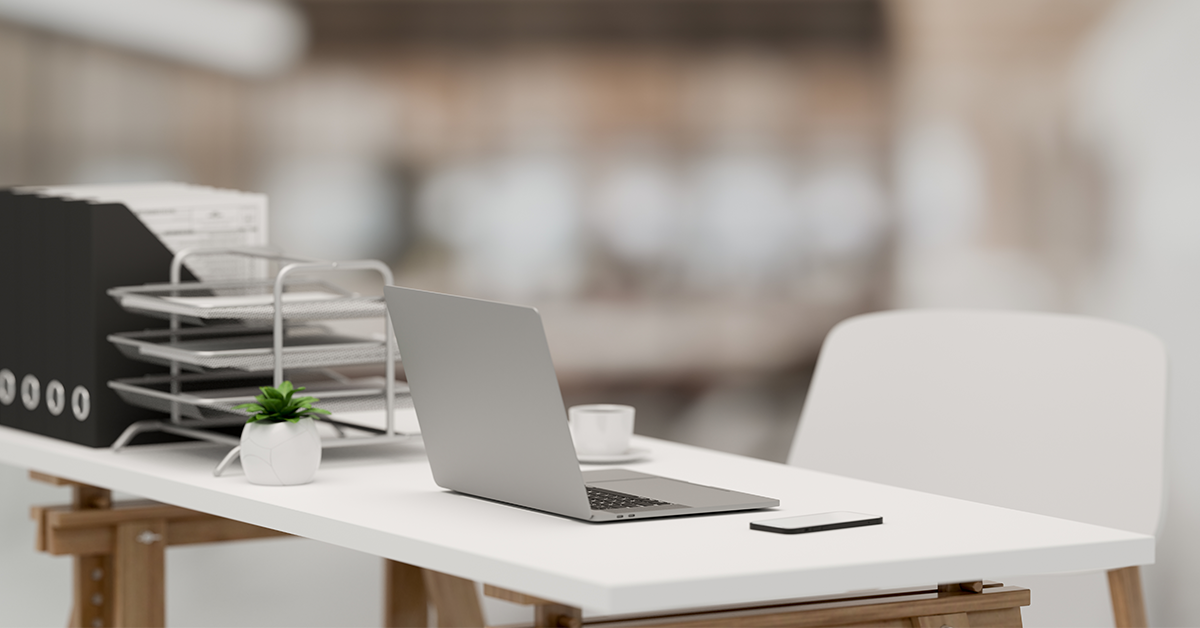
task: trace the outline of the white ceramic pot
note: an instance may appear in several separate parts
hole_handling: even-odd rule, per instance
[[[265,485],[297,485],[311,482],[320,464],[322,451],[321,440],[314,419],[306,418],[293,423],[285,421],[276,423],[253,422],[245,424],[241,437],[240,461],[247,478],[251,483]]]

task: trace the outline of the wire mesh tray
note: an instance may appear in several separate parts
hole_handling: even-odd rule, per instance
[[[178,403],[181,416],[193,419],[216,420],[248,417],[248,412],[232,409],[237,405],[253,401],[261,386],[272,385],[271,374],[257,374],[235,377],[224,375],[179,375],[180,393],[171,393],[171,378],[168,374],[111,380],[109,385],[126,403],[166,414],[171,412],[172,401]],[[385,378],[375,377],[333,379],[319,373],[295,374],[290,381],[306,389],[300,394],[315,396],[320,400],[316,405],[331,412],[328,418],[332,424],[372,433],[386,432],[384,393]],[[400,435],[414,435],[420,432],[406,382],[397,381],[395,385],[394,412],[394,430]]]
[[[274,281],[156,284],[112,288],[108,292],[124,309],[159,318],[166,318],[175,315],[185,322],[200,324],[207,322],[233,320],[266,324],[274,320]],[[285,319],[294,321],[381,317],[385,315],[386,307],[381,297],[347,293],[321,282],[300,282],[286,285],[282,297],[282,310]]]
[[[234,369],[244,371],[264,371],[273,369],[275,365],[272,334],[263,330],[236,326],[219,326],[179,330],[152,330],[116,333],[107,337],[128,358],[158,364],[178,363],[204,369]],[[304,368],[379,363],[387,359],[384,340],[333,334],[319,326],[289,327],[284,333],[282,356],[284,368]]]

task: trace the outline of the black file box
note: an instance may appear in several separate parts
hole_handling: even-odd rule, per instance
[[[125,404],[106,384],[112,379],[162,372],[166,369],[128,360],[107,339],[113,332],[167,327],[167,322],[127,313],[105,292],[111,287],[168,281],[172,253],[126,206],[114,203],[98,203],[16,193],[0,189],[0,424],[89,446],[109,446],[130,423],[162,415]]]

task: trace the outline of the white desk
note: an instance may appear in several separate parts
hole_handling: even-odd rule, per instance
[[[0,462],[289,533],[608,614],[736,603],[998,578],[1010,575],[1110,569],[1154,563],[1153,537],[879,485],[652,439],[638,438],[635,444],[653,451],[651,460],[626,467],[779,498],[782,507],[770,511],[592,525],[447,492],[434,485],[419,443],[328,451],[314,484],[296,487],[265,487],[248,484],[235,467],[218,479],[210,472],[226,450],[207,444],[138,445],[118,455],[0,427]],[[781,535],[748,530],[749,520],[850,509],[884,516],[885,525],[805,535]]]

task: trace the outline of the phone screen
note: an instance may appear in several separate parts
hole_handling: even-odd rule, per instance
[[[753,522],[750,525],[751,529],[789,534],[793,534],[881,524],[883,521],[881,516],[854,512],[840,511]]]

